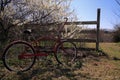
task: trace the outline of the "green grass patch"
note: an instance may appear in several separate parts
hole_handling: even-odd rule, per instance
[[[115,57],[120,58],[120,43],[100,43],[100,48],[103,52],[107,53],[110,57]]]

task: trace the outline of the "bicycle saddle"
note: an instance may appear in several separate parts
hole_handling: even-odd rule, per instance
[[[31,34],[32,30],[30,29],[26,29],[26,31],[25,29],[23,33],[27,34]]]

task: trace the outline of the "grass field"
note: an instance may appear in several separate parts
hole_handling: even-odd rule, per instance
[[[120,43],[100,43],[100,45],[99,49],[110,56],[111,57],[115,57],[120,58]],[[95,48],[95,46],[96,48],[95,43],[88,43],[87,42],[86,47],[93,48]]]
[[[120,55],[120,43],[100,43],[100,51],[101,49],[104,53],[108,54],[109,58],[105,56],[96,56],[89,55],[85,57],[78,57],[77,61],[75,62],[76,66],[72,67],[55,66],[57,65],[55,64],[49,64],[47,63],[51,63],[47,60],[42,63],[45,65],[41,65],[41,64],[38,60],[32,69],[28,71],[23,73],[11,72],[5,69],[5,67],[3,65],[1,59],[0,62],[0,80],[120,80],[120,59],[119,61]],[[95,44],[91,43],[89,44],[86,45],[90,47],[95,47]],[[98,52],[91,52],[96,54]],[[80,54],[80,50],[79,53],[77,54]],[[83,54],[85,53],[84,51]],[[80,66],[82,65],[82,67]],[[114,59],[115,58],[117,59]],[[82,64],[81,63],[82,61]]]
[[[100,45],[100,49],[106,53],[110,56],[112,57],[116,57],[120,58],[120,43],[101,43]]]

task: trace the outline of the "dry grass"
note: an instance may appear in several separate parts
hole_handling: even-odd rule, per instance
[[[100,56],[98,60],[94,59],[96,58],[90,59],[92,58],[88,57],[83,59],[83,64],[82,68],[73,67],[75,68],[54,67],[56,66],[54,65],[47,65],[42,67],[37,64],[39,63],[36,63],[34,67],[30,70],[26,72],[22,73],[9,72],[8,70],[7,70],[2,66],[1,65],[2,69],[0,71],[1,71],[0,76],[1,80],[119,80],[120,78],[120,67],[116,66],[116,64],[120,63],[120,61],[114,62],[113,60],[109,60],[104,58],[100,58]]]
[[[7,71],[0,60],[0,80],[120,80],[120,60],[116,60],[112,59],[113,58],[108,59],[104,56],[101,56],[95,57],[91,55],[84,58],[78,58],[76,62],[77,66],[71,67],[67,67],[59,66],[55,64],[52,64],[48,65],[47,62],[42,65],[41,66],[40,62],[36,62],[36,63],[32,69],[26,72],[22,73],[10,72],[8,70]],[[120,44],[114,43],[101,43],[100,46],[101,50],[102,50],[112,57],[120,57]],[[81,65],[80,62],[82,62],[82,67],[79,65]]]

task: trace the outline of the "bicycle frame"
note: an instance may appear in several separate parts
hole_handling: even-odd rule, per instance
[[[57,39],[56,38],[52,38],[52,37],[41,37],[40,39],[36,40],[37,41],[31,42],[31,45],[32,43],[35,43],[36,45],[33,46],[35,50],[36,54],[29,54],[24,52],[17,57],[19,57],[19,59],[25,59],[25,58],[30,58],[33,57],[33,56],[40,57],[40,56],[48,56],[49,54],[46,52],[45,51],[37,51],[40,50],[41,48],[39,48],[39,46],[37,45],[37,42],[40,42],[41,40],[52,40],[55,41],[55,44],[53,45],[52,50],[50,52],[56,53],[57,50],[56,49],[57,49],[57,46],[62,42],[61,38],[57,38]],[[38,47],[38,48],[37,48]],[[27,49],[27,48],[26,48]]]
[[[53,37],[54,36],[50,37],[46,36],[41,37],[38,39],[30,43],[33,44],[34,44],[36,45],[33,45],[33,46],[35,50],[36,54],[29,54],[25,53],[25,52],[18,56],[20,59],[30,58],[34,56],[37,57],[43,56],[47,56],[50,55],[46,53],[49,53],[44,51],[43,52],[38,50],[42,49],[38,47],[40,46],[38,45],[37,44],[38,42],[47,40],[51,40],[55,42],[55,43],[52,48],[51,52],[56,53],[57,50],[56,50],[60,43],[62,43],[62,40],[60,34],[61,29],[63,28],[68,19],[66,17],[66,20],[64,24],[58,29],[58,33],[57,38]]]

